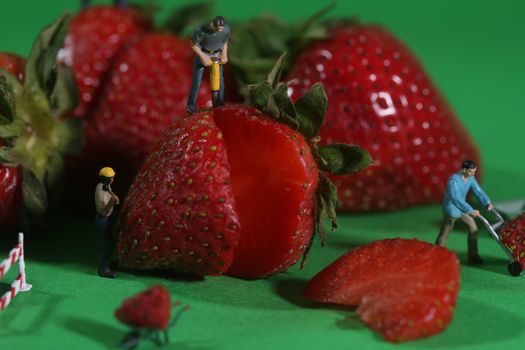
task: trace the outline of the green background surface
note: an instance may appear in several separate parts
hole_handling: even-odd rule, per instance
[[[246,281],[225,277],[209,277],[202,281],[191,281],[170,277],[148,277],[122,273],[117,280],[102,279],[95,275],[97,249],[95,228],[91,220],[67,213],[44,232],[33,235],[26,248],[28,281],[34,285],[32,292],[19,295],[0,315],[0,349],[113,349],[127,329],[112,316],[122,299],[155,283],[163,283],[171,290],[173,297],[193,307],[182,318],[172,334],[172,343],[166,349],[385,349],[394,347],[363,325],[351,310],[315,306],[302,299],[301,292],[306,281],[341,254],[358,245],[378,239],[393,237],[419,238],[431,242],[435,239],[441,217],[439,204],[389,213],[360,215],[340,215],[340,229],[329,237],[329,247],[321,249],[316,243],[309,263],[303,271],[296,269],[264,280]],[[364,21],[382,23],[408,44],[424,64],[480,147],[485,166],[484,188],[495,201],[525,197],[523,145],[525,124],[523,113],[523,86],[525,54],[524,3],[519,1],[484,2],[471,0],[455,1],[377,1],[340,1],[334,13],[341,15],[357,15]],[[513,278],[506,274],[506,262],[503,251],[481,230],[480,250],[487,263],[478,269],[462,264],[462,284],[453,321],[444,333],[427,339],[403,343],[402,349],[438,349],[442,348],[481,349],[517,348],[525,344],[525,277]],[[73,12],[77,10],[77,1],[15,1],[3,0],[0,10],[0,50],[26,55],[38,31],[66,10]],[[291,21],[310,15],[322,2],[294,1],[224,1],[218,1],[217,12],[229,19],[239,19],[269,11]],[[457,251],[462,263],[466,258],[466,236],[459,228],[449,239],[448,247]],[[3,291],[17,273],[12,270],[0,286]],[[168,9],[184,2],[161,1]],[[154,349],[153,343],[143,343],[140,349]],[[0,249],[0,257],[6,257],[8,247]]]

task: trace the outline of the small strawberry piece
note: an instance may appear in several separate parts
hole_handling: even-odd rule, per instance
[[[115,57],[126,44],[134,37],[150,27],[150,22],[139,12],[131,8],[108,6],[94,6],[81,11],[72,19],[64,47],[59,56],[60,61],[70,66],[74,69],[79,90],[80,100],[78,107],[73,114],[77,116],[85,116],[95,102],[105,81],[106,75],[111,68]]]
[[[502,242],[510,249],[515,260],[520,263],[523,269],[525,269],[525,213],[523,213],[517,217],[506,222],[501,229],[500,234]]]
[[[158,329],[162,330],[166,329],[169,323],[170,319],[171,306],[170,301],[170,293],[168,289],[161,285],[156,285],[125,300],[120,307],[116,310],[115,315],[118,320],[125,324],[135,328],[141,328]]]
[[[357,306],[357,313],[366,324],[380,333],[389,341],[398,342],[431,336],[444,330],[452,318],[460,283],[459,263],[455,254],[447,249],[417,240],[398,239],[377,241],[358,248],[345,254],[319,273],[308,283],[304,292],[306,298],[319,302],[353,306]]]
[[[358,145],[370,151],[374,161],[373,166],[352,178],[336,176],[331,177],[338,188],[340,210],[350,211],[388,210],[410,206],[441,201],[448,177],[459,168],[463,159],[472,159],[479,163],[480,156],[470,137],[421,65],[408,48],[384,28],[374,25],[353,23],[337,26],[331,30],[327,39],[314,41],[299,54],[287,78],[293,81],[289,87],[294,100],[315,82],[323,82],[329,101],[326,122],[320,130],[321,144],[340,142]]]
[[[17,55],[9,53],[0,52],[0,68],[4,69],[12,74],[17,77],[20,82],[23,82],[24,78],[24,71],[25,59]]]

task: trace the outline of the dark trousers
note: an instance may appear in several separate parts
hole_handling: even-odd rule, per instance
[[[104,217],[96,214],[95,220],[96,224],[99,234],[100,247],[99,266],[99,271],[102,271],[110,269],[112,251],[113,249],[113,241],[109,227],[110,217]]]
[[[189,93],[187,103],[187,107],[188,111],[192,113],[196,112],[197,108],[197,99],[202,79],[204,68],[198,56],[195,56],[193,66],[192,78],[192,82]],[[223,71],[223,67],[224,66],[220,65],[220,89],[218,93],[217,103],[214,103],[214,107],[224,104],[224,86]]]
[[[477,232],[477,226],[474,218],[467,214],[462,214],[460,218],[467,225],[469,230],[468,239],[468,256],[473,257],[478,255]],[[445,246],[447,240],[449,235],[453,229],[456,218],[445,215],[442,222],[439,234],[435,243],[440,246]]]

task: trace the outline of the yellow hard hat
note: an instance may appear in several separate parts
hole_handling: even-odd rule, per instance
[[[99,176],[110,177],[114,177],[115,175],[115,171],[110,167],[105,167],[101,169],[99,173]]]

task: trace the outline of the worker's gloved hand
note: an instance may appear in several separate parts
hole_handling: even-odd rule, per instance
[[[487,206],[487,210],[491,211],[492,209],[493,211],[494,207],[492,203],[489,203]]]

